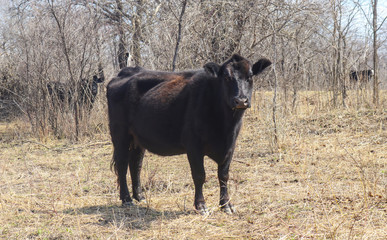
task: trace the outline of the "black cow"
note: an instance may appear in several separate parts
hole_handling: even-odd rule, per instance
[[[78,95],[79,99],[78,103],[82,106],[83,105],[91,108],[95,100],[96,96],[98,92],[98,83],[102,83],[104,81],[104,77],[98,78],[95,74],[92,80],[83,79],[79,82],[78,89]],[[66,83],[58,82],[49,82],[47,85],[47,90],[51,97],[57,97],[58,101],[63,103],[67,99],[69,104],[71,104],[74,94],[75,88]]]
[[[363,70],[361,71],[351,71],[349,76],[350,80],[350,81],[353,85],[356,84],[360,84],[360,86],[364,86],[366,84],[370,81],[374,74],[374,71],[372,70]]]
[[[50,82],[48,83],[47,84],[47,88],[49,95],[53,98],[57,98],[58,102],[64,102],[67,97],[69,101],[69,103],[72,95],[72,91],[69,89],[68,84],[66,84],[62,82]]]
[[[79,93],[80,99],[80,104],[83,104],[91,108],[94,102],[95,102],[96,96],[98,93],[98,83],[102,83],[104,81],[104,77],[99,78],[95,75],[94,75],[92,80],[84,79],[80,82],[80,95]]]
[[[204,65],[204,69],[179,72],[168,72],[152,71],[137,67],[124,68],[107,86],[107,94],[110,132],[114,148],[112,164],[117,175],[120,189],[120,195],[123,205],[132,205],[132,200],[128,188],[126,178],[127,170],[129,165],[132,182],[133,198],[139,201],[143,198],[141,194],[140,173],[145,150],[164,156],[187,154],[195,187],[195,194],[194,207],[201,213],[207,212],[202,190],[205,179],[205,172],[203,162],[204,155],[208,156],[218,164],[218,177],[220,185],[220,206],[227,213],[235,212],[229,200],[227,185],[229,168],[235,146],[236,139],[240,130],[244,111],[250,107],[253,84],[252,77],[260,73],[272,63],[264,58],[253,64],[246,59],[238,55],[234,55],[221,65],[212,62]]]

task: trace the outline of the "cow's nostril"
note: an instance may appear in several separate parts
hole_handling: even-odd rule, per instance
[[[234,103],[237,108],[245,108],[249,107],[249,99],[244,97],[243,98],[239,98],[238,97],[234,98]]]

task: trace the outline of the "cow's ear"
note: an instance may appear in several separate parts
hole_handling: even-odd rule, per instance
[[[94,75],[93,77],[93,81],[97,83],[100,83],[104,81],[104,78],[98,78],[97,75]]]
[[[207,73],[215,77],[218,77],[219,73],[220,67],[218,64],[211,62],[206,64],[203,67],[206,72]]]
[[[244,60],[244,58],[238,54],[233,54],[231,58],[232,61],[234,62],[238,62]]]
[[[254,64],[252,68],[253,74],[254,75],[256,75],[260,73],[266,68],[272,64],[270,60],[264,58],[262,59],[261,59]]]

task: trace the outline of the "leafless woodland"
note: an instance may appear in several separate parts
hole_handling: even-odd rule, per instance
[[[152,69],[167,70],[178,70],[199,68],[209,61],[221,63],[235,52],[253,60],[263,56],[271,59],[274,63],[271,71],[262,78],[256,79],[255,85],[256,91],[274,91],[273,104],[273,123],[278,109],[288,113],[295,113],[300,91],[319,91],[328,94],[327,108],[368,107],[378,107],[380,103],[379,93],[386,85],[387,60],[385,11],[377,15],[377,1],[339,0],[260,1],[254,0],[233,1],[145,0],[65,0],[61,1],[45,0],[15,0],[4,5],[1,13],[0,52],[0,116],[2,120],[20,116],[30,123],[32,131],[39,137],[50,135],[61,138],[77,139],[95,130],[90,128],[90,115],[101,119],[97,127],[106,131],[104,86],[100,86],[97,100],[92,110],[79,104],[78,83],[81,79],[88,79],[95,75],[106,77],[105,85],[127,63],[128,53],[132,59],[129,63]],[[61,82],[74,89],[71,99],[60,103],[57,98],[52,101],[47,89],[48,82]],[[365,84],[354,84],[349,81],[350,70],[376,69],[374,77]],[[357,101],[352,103],[348,100],[348,91],[356,91]]]

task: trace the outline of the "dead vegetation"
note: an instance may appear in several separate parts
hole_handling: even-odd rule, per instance
[[[28,136],[28,125],[20,121],[0,124],[0,223],[0,238],[5,239],[385,239],[387,235],[387,129],[386,92],[381,93],[383,108],[376,110],[366,108],[325,111],[321,108],[315,109],[321,102],[315,92],[304,93],[299,104],[296,114],[285,114],[283,109],[278,112],[280,140],[279,149],[272,150],[270,108],[266,103],[271,95],[257,93],[254,106],[258,107],[247,112],[230,171],[230,189],[232,200],[237,209],[237,214],[227,215],[219,210],[218,203],[219,192],[215,164],[209,159],[205,160],[207,177],[204,192],[211,214],[204,217],[195,213],[193,209],[193,197],[194,191],[188,163],[184,155],[166,158],[147,153],[144,161],[143,178],[146,200],[130,208],[120,207],[114,174],[109,169],[112,150],[108,133],[104,131],[77,143],[64,140],[46,139],[40,142]],[[311,98],[316,104],[310,104]]]

